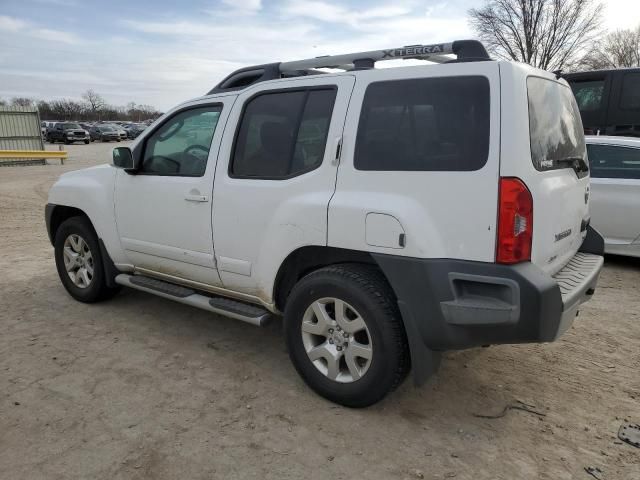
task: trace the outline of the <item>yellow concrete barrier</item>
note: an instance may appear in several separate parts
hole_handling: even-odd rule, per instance
[[[31,159],[37,158],[40,159],[55,158],[64,160],[68,158],[68,151],[52,151],[30,150],[0,150],[0,159],[6,158]]]
[[[52,158],[59,159],[62,166],[68,157],[68,152],[63,150],[56,151],[46,150],[45,151],[39,150],[0,150],[0,166],[26,164],[30,164],[30,160],[38,159],[42,160],[42,164],[46,164],[46,159]],[[7,161],[1,161],[4,159],[10,159]]]

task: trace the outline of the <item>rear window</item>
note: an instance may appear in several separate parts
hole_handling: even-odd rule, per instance
[[[587,146],[591,170],[591,176],[597,178],[615,178],[640,179],[640,149],[610,145],[600,145],[592,144]]]
[[[371,83],[367,88],[363,102],[358,129],[354,163],[357,170],[395,171],[469,171],[481,169],[487,161],[489,146],[490,108],[490,91],[488,78],[480,76],[450,77],[414,79]]]
[[[535,168],[542,171],[563,168],[574,168],[580,173],[586,173],[587,157],[582,124],[578,108],[571,89],[557,82],[537,77],[528,77],[527,82],[529,114],[530,145],[533,164]]]

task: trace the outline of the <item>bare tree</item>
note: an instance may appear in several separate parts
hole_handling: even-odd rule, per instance
[[[34,100],[30,98],[24,97],[14,97],[11,102],[12,106],[29,107],[33,106],[34,102]]]
[[[584,51],[600,34],[603,5],[595,0],[488,0],[483,8],[469,10],[471,26],[492,53],[499,58],[521,61],[546,70],[562,69],[576,62],[584,55]]]
[[[95,119],[99,119],[100,115],[100,111],[103,110],[106,105],[106,103],[103,97],[92,89],[88,89],[85,93],[82,94],[82,99],[86,101],[92,114]]]
[[[634,30],[618,30],[609,34],[591,51],[587,53],[580,63],[580,68],[591,70],[609,68],[636,67],[640,67],[640,26]]]

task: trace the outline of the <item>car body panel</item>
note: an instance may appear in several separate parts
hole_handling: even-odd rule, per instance
[[[640,178],[602,178],[592,178],[591,185],[591,221],[594,226],[605,237],[605,249],[607,253],[640,257]],[[637,151],[638,161],[640,165],[640,140],[634,138],[595,136],[586,136],[587,145],[603,145],[620,148],[628,148]]]
[[[500,82],[497,62],[479,62],[359,71],[356,83],[345,124],[336,189],[329,208],[328,246],[418,258],[461,258],[492,263],[495,259],[495,252],[500,125]],[[483,167],[474,171],[390,171],[358,170],[354,165],[356,138],[361,110],[367,86],[376,82],[410,79],[436,79],[445,76],[479,76],[488,78],[490,94],[490,138],[488,158]],[[396,228],[405,232],[406,243],[402,247],[398,236],[395,247],[372,245],[366,241],[366,219],[369,214],[383,214],[396,219],[399,224]]]

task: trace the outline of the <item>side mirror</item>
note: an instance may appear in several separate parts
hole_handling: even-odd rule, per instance
[[[131,170],[135,168],[135,163],[131,149],[127,147],[117,147],[113,149],[112,158],[112,162],[115,167],[120,168],[127,170]]]

